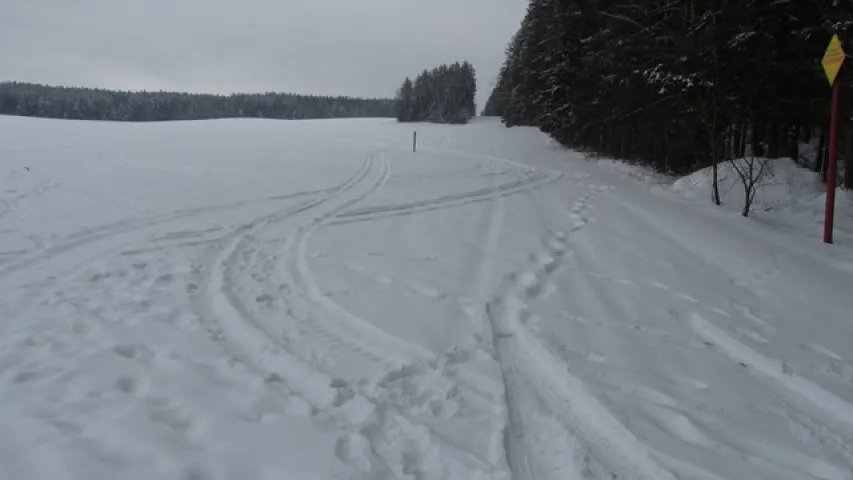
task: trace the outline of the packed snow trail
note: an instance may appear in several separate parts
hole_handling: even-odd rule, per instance
[[[411,153],[411,127],[388,120],[299,121],[231,120],[153,124],[123,124],[0,117],[0,340],[0,479],[114,478],[239,479],[291,478],[348,479],[853,479],[853,353],[849,348],[853,249],[845,243],[826,248],[803,231],[780,230],[691,200],[560,148],[532,129],[502,127],[497,121],[479,120],[467,126],[418,125],[419,150]]]

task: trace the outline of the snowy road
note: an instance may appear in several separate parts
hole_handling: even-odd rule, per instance
[[[418,125],[419,152],[411,153],[411,127],[383,119],[288,122],[241,120],[136,125],[0,118],[0,479],[513,479],[852,479],[853,475],[853,250],[849,245],[823,246],[817,237],[783,231],[687,200],[558,148],[534,131],[482,120],[464,127]]]

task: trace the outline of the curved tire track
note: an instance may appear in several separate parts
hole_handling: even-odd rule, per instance
[[[287,307],[284,313],[293,318],[302,329],[317,334],[319,340],[330,346],[327,350],[333,352],[344,350],[354,353],[357,357],[390,369],[431,356],[428,352],[394,337],[352,314],[325,297],[308,270],[305,252],[310,234],[341,211],[356,204],[380,189],[391,173],[384,156],[379,155],[381,164],[377,178],[362,191],[363,186],[374,171],[377,155],[370,155],[356,174],[336,189],[336,193],[307,202],[293,209],[263,217],[229,235],[220,251],[209,263],[202,289],[206,302],[198,308],[208,319],[214,321],[214,330],[222,330],[238,344],[236,352],[258,367],[269,361],[282,366],[281,360],[270,360],[268,353],[272,352],[293,357],[290,361],[296,361],[297,355],[287,352],[291,347],[283,340],[269,323],[251,310],[237,292],[237,286],[244,282],[238,277],[248,275],[237,270],[254,253],[248,248],[253,239],[269,228],[283,228],[290,234],[282,247],[285,253],[284,270],[275,272],[282,275],[283,286],[278,293]],[[301,358],[298,363],[311,364],[322,370],[327,370],[314,359]],[[266,271],[259,279],[266,283],[271,283]],[[269,258],[276,259],[272,253]]]
[[[500,197],[504,197],[541,187],[561,179],[562,175],[554,175],[540,172],[518,180],[494,187],[489,187],[463,193],[447,195],[435,198],[393,205],[361,208],[347,211],[337,215],[338,220],[328,223],[332,226],[368,221],[397,216],[409,215],[423,212],[457,207],[469,204],[493,200]]]
[[[22,256],[0,268],[0,287],[10,291],[21,284],[22,276],[26,277],[28,273],[37,270],[39,275],[32,275],[38,281],[27,283],[27,292],[22,294],[16,302],[14,316],[23,317],[61,284],[78,273],[87,266],[110,255],[119,253],[144,237],[146,231],[172,222],[233,209],[256,203],[286,201],[329,191],[307,191],[258,199],[246,200],[215,206],[177,212],[161,217],[124,220],[100,226],[92,230],[71,235],[64,241]],[[212,238],[212,242],[221,242],[229,237]],[[246,226],[241,226],[235,230],[242,230]]]
[[[0,268],[0,279],[4,280],[11,275],[49,261],[56,261],[58,257],[63,256],[104,240],[112,239],[117,236],[162,225],[170,222],[209,213],[219,212],[242,207],[250,204],[274,201],[285,201],[306,196],[329,192],[329,190],[315,190],[250,200],[244,200],[225,204],[175,212],[162,217],[123,220],[99,226],[87,231],[75,233],[68,236],[65,241],[50,246],[31,253],[18,260],[7,264]],[[103,257],[105,249],[97,247],[97,252],[94,257],[99,258]],[[107,249],[111,251],[131,241],[126,241]]]
[[[319,337],[329,350],[343,350],[391,370],[432,355],[389,335],[343,309],[324,297],[307,267],[306,250],[311,234],[344,209],[351,207],[380,189],[391,173],[383,157],[374,182],[367,180],[376,172],[372,156],[357,174],[337,190],[337,194],[310,201],[294,209],[258,219],[253,226],[234,231],[208,265],[207,280],[202,284],[203,300],[196,306],[211,324],[210,333],[237,360],[262,379],[281,378],[320,412],[344,423],[346,429],[357,433],[360,428],[388,429],[396,435],[395,425],[410,425],[413,430],[427,432],[427,438],[420,439],[461,454],[484,469],[495,469],[493,465],[441,433],[426,422],[411,418],[394,405],[376,395],[370,387],[341,379],[315,358],[298,353],[286,340],[278,336],[273,325],[251,311],[236,290],[238,278],[248,273],[239,271],[242,262],[250,262],[261,256],[248,257],[244,254],[251,254],[250,245],[261,245],[254,237],[268,228],[286,228],[293,232],[285,243],[284,280],[289,281],[289,288],[282,291],[288,311],[301,326]],[[418,452],[374,452],[379,461],[394,464],[401,460],[413,461]],[[361,418],[363,407],[348,408],[350,402],[372,404],[379,412],[380,420],[365,420]],[[386,424],[393,417],[398,419]]]
[[[235,230],[222,239],[221,245],[208,261],[202,273],[201,294],[194,303],[194,307],[214,341],[221,344],[231,357],[262,378],[287,378],[312,405],[324,406],[333,403],[336,393],[331,386],[331,378],[318,373],[314,365],[290,352],[285,341],[279,338],[273,331],[251,312],[237,294],[235,287],[238,283],[236,269],[251,237],[272,226],[291,219],[298,222],[297,215],[310,212],[322,205],[333,201],[354,188],[369,174],[374,156],[370,155],[356,173],[328,194],[288,209],[258,218],[251,223]]]
[[[393,336],[369,322],[351,313],[327,297],[317,284],[307,264],[306,252],[309,239],[316,230],[328,224],[330,220],[364,200],[382,188],[390,176],[390,168],[383,155],[380,176],[366,191],[335,207],[298,229],[296,234],[289,238],[285,246],[287,255],[284,261],[285,275],[291,287],[289,300],[295,303],[302,302],[309,314],[303,325],[339,346],[345,346],[360,357],[369,359],[382,365],[385,370],[396,369],[413,362],[427,360],[434,355],[427,350]]]

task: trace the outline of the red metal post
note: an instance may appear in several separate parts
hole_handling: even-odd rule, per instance
[[[837,165],[838,129],[838,119],[840,104],[840,94],[841,82],[837,78],[832,87],[832,96],[828,162],[827,175],[827,185],[825,215],[824,242],[829,244],[833,243],[833,229],[835,198]]]

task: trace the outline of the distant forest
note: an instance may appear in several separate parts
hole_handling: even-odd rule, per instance
[[[415,78],[414,82],[407,77],[397,93],[397,119],[401,122],[417,122],[424,121],[436,123],[457,124],[467,123],[476,113],[475,99],[477,90],[475,69],[469,62],[457,63],[450,65],[441,65],[429,71],[425,70]]]
[[[83,88],[72,88],[13,82],[0,83],[0,114],[48,118],[142,122],[151,121],[190,120],[244,117],[281,119],[311,119],[357,117],[394,117],[396,113],[396,102],[392,99],[362,99],[358,98],[314,96],[278,93],[218,95],[171,92],[133,92]]]
[[[840,158],[842,167],[847,163],[845,184],[853,189],[853,75],[849,74],[853,49],[853,2],[738,0],[658,0],[617,2],[598,0],[531,0],[521,27],[509,43],[504,64],[483,114],[501,117],[507,126],[526,125],[538,127],[565,145],[656,167],[662,171],[684,173],[750,154],[770,158],[791,157],[819,172],[825,171],[830,99],[830,88],[820,62],[834,32],[846,43],[848,59],[838,80],[843,83]],[[818,147],[818,158],[803,158],[800,147],[805,142]]]

